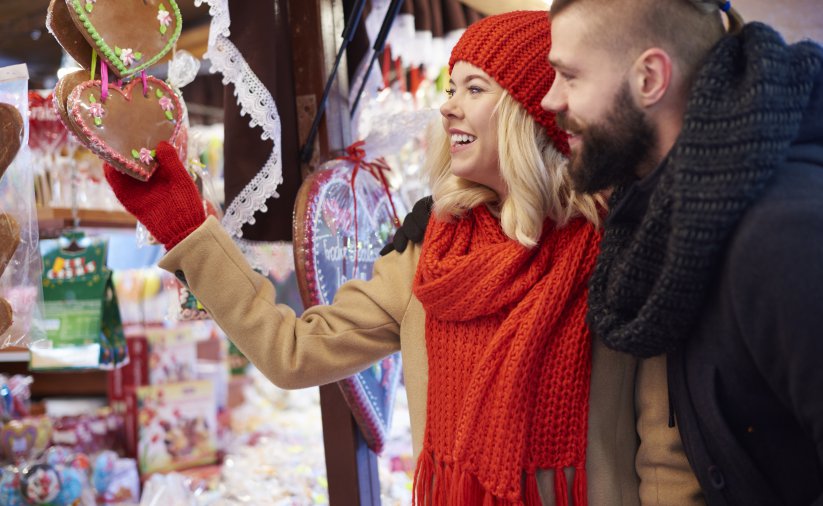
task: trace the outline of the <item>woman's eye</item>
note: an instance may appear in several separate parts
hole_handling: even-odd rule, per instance
[[[445,90],[446,95],[450,98],[455,94],[455,90],[452,88]]]
[[[483,91],[480,87],[474,86],[470,86],[468,89],[471,94],[477,94],[482,92]]]

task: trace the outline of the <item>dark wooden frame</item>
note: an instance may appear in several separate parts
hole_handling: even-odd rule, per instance
[[[291,26],[297,112],[298,135],[301,146],[305,143],[327,79],[335,60],[345,26],[342,0],[288,0],[289,20]],[[319,387],[330,506],[380,506],[380,487],[376,456],[367,446],[338,385],[330,384]],[[322,161],[333,158],[351,143],[348,103],[348,80],[345,72],[338,72],[315,143],[314,154],[310,162],[302,167],[302,173],[306,177],[296,199],[294,216],[305,215],[307,191],[312,173]],[[308,293],[306,287],[305,266],[296,261],[298,281],[304,304],[308,305]],[[296,253],[301,238],[306,237],[301,219],[294,222],[293,241]],[[344,60],[340,68],[346,68]]]

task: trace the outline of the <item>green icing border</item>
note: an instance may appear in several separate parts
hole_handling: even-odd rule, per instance
[[[180,36],[182,29],[182,17],[178,6],[175,0],[166,0],[170,5],[174,13],[176,24],[175,31],[167,44],[157,55],[134,68],[128,69],[116,55],[113,50],[103,39],[99,34],[87,16],[80,0],[72,0],[72,6],[84,27],[93,40],[99,51],[105,57],[108,62],[113,63],[122,77],[130,77],[149,67],[158,61],[169,52]]]

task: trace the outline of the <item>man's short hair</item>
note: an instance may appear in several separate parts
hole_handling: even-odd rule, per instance
[[[572,7],[579,8],[583,15],[591,17],[592,22],[588,29],[587,39],[617,55],[624,55],[632,60],[649,48],[658,47],[666,51],[681,69],[687,79],[691,80],[712,48],[726,32],[722,19],[721,7],[726,1],[718,0],[554,0],[550,11],[553,17]],[[738,31],[743,21],[732,8],[728,13],[730,31]]]

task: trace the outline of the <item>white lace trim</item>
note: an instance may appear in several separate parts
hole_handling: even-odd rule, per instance
[[[266,212],[265,201],[272,197],[278,198],[277,187],[282,183],[281,136],[281,123],[275,102],[271,94],[251,69],[238,49],[228,38],[230,31],[230,20],[227,0],[195,0],[195,5],[199,6],[204,2],[209,5],[209,12],[212,17],[206,56],[212,64],[210,71],[223,73],[223,84],[233,84],[240,110],[241,116],[250,115],[250,127],[260,126],[264,132],[260,135],[262,140],[272,140],[274,145],[270,157],[256,175],[227,207],[222,222],[225,229],[234,237],[242,237],[241,227],[246,223],[255,224],[254,214],[259,211]]]

